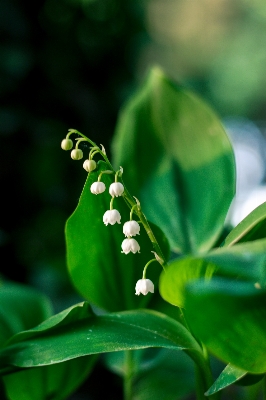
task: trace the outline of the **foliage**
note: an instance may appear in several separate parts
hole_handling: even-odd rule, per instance
[[[217,399],[221,390],[236,382],[248,385],[258,384],[266,369],[265,356],[265,275],[266,259],[265,204],[259,207],[243,221],[216,247],[225,226],[225,218],[235,191],[234,157],[230,143],[218,118],[204,102],[188,90],[174,83],[159,68],[153,68],[143,86],[125,106],[120,115],[113,145],[114,167],[104,149],[75,129],[69,129],[66,139],[77,137],[76,149],[86,149],[85,144],[90,146],[89,159],[100,158],[89,174],[76,209],[66,223],[67,264],[70,276],[76,288],[88,301],[76,304],[52,316],[47,299],[23,287],[6,293],[5,306],[0,311],[2,330],[0,356],[0,367],[6,392],[11,400],[17,400],[21,389],[29,400],[38,395],[40,399],[65,399],[88,375],[96,361],[96,354],[111,353],[105,357],[105,365],[123,378],[125,399],[162,398],[162,385],[165,384],[163,395],[165,399],[172,399],[176,387],[180,387],[177,398],[187,395],[194,386],[194,379],[184,374],[173,374],[183,365],[190,375],[194,365],[196,373],[195,383],[197,399],[210,398]],[[122,224],[133,219],[141,225],[139,242],[140,254],[121,254],[122,237]],[[215,383],[209,363],[209,353],[227,365]],[[143,272],[142,280],[149,278],[150,292],[138,297],[134,294],[134,285]],[[124,188],[119,197],[109,196],[108,188],[114,180]],[[103,215],[110,205],[110,211],[115,211],[119,218],[104,226]],[[161,300],[153,301],[158,295],[158,287],[163,300],[180,308],[180,313],[175,320],[175,312]],[[32,302],[34,307],[30,317],[21,310],[22,297],[24,302]],[[107,189],[103,193],[94,194],[90,187],[96,182],[102,182]],[[26,378],[35,383],[27,387],[23,386]],[[148,348],[158,349],[148,354]],[[126,240],[135,240],[128,234]],[[66,374],[68,378],[62,389]],[[55,379],[59,374],[62,380]]]

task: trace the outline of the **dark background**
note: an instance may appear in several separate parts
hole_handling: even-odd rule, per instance
[[[17,0],[2,0],[0,6],[0,143],[1,155],[0,174],[1,196],[0,239],[1,273],[3,279],[9,279],[35,286],[51,297],[56,312],[78,301],[79,297],[73,289],[66,271],[64,233],[65,221],[75,208],[86,177],[81,161],[72,161],[68,153],[60,150],[60,143],[69,128],[78,129],[99,144],[103,143],[108,153],[120,107],[143,79],[149,67],[155,63],[161,65],[172,78],[193,89],[210,103],[226,124],[240,128],[240,139],[249,125],[249,135],[256,128],[261,137],[265,137],[266,83],[266,7],[263,1],[256,0],[251,4],[244,0],[216,0],[185,1],[157,0],[146,1],[130,0],[51,0],[32,2]],[[95,388],[96,369],[84,390],[101,397],[101,387]],[[119,379],[112,379],[109,398],[119,399]],[[265,184],[265,169],[258,184]],[[79,399],[83,399],[81,391]]]

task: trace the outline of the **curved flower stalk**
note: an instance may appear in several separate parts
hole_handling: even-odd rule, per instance
[[[149,261],[144,268],[143,274],[143,278],[138,281],[136,285],[136,295],[150,293],[154,293],[154,284],[145,276],[147,267],[152,261],[158,261],[164,269],[167,261],[159,245],[147,220],[141,209],[140,203],[138,199],[130,194],[126,188],[122,179],[123,169],[122,167],[115,171],[106,154],[104,147],[101,144],[101,148],[80,132],[74,129],[70,129],[65,139],[62,141],[61,146],[64,150],[69,150],[73,147],[73,143],[69,136],[75,134],[79,136],[77,140],[75,148],[71,152],[71,158],[78,160],[83,157],[83,153],[79,146],[84,141],[91,145],[88,159],[84,161],[83,168],[89,173],[93,171],[97,171],[97,165],[93,158],[97,153],[102,157],[108,166],[107,170],[100,172],[98,180],[91,185],[90,189],[91,193],[97,195],[102,193],[106,190],[106,186],[101,180],[102,174],[115,174],[114,181],[109,188],[109,193],[111,196],[110,209],[105,212],[103,216],[103,221],[106,226],[109,224],[112,225],[121,223],[121,216],[118,210],[113,208],[113,202],[116,197],[122,197],[130,209],[130,220],[125,222],[123,226],[123,232],[126,237],[122,243],[122,253],[127,254],[131,253],[135,254],[140,252],[140,248],[139,243],[132,237],[140,234],[140,223],[142,224],[150,240],[151,240],[156,258]],[[138,220],[133,219],[134,214],[137,216]]]

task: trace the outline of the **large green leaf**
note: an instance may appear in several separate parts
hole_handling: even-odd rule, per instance
[[[48,298],[35,289],[21,284],[5,281],[0,287],[0,345],[2,346],[5,342],[8,339],[15,334],[20,331],[29,329],[37,325],[52,315],[52,307]]]
[[[139,349],[150,347],[164,347],[177,350],[183,350],[189,354],[197,364],[204,368],[201,348],[191,334],[179,323],[163,314],[152,311],[144,310],[117,313],[100,316],[94,316],[91,312],[88,303],[81,303],[51,318],[35,328],[15,335],[0,352],[0,366],[1,372],[9,372],[19,367],[30,367],[54,364],[91,354],[114,351]]]
[[[203,277],[206,281],[210,280],[213,275],[221,275],[237,279],[241,278],[259,284],[263,287],[266,282],[266,238],[260,240],[238,244],[234,246],[216,249],[204,255],[196,257],[188,256],[173,261],[161,275],[160,280],[160,292],[163,298],[170,303],[180,307],[184,307],[185,289],[187,283]]]
[[[121,244],[124,239],[123,230],[123,223],[129,220],[130,210],[121,197],[114,200],[114,208],[118,210],[122,216],[121,224],[105,226],[103,222],[103,214],[109,209],[111,197],[107,189],[115,177],[108,175],[103,175],[102,179],[105,183],[107,188],[105,192],[99,195],[95,195],[90,192],[90,185],[97,180],[100,171],[108,169],[107,165],[103,162],[99,162],[97,170],[89,174],[77,208],[67,222],[66,227],[67,257],[69,271],[74,284],[81,294],[92,303],[103,309],[114,311],[139,308],[147,305],[150,295],[145,296],[136,296],[134,291],[137,280],[142,278],[142,272],[145,265],[153,257],[152,250],[152,245],[143,227],[141,227],[141,232],[137,239],[140,245],[141,254],[121,254]],[[166,238],[158,227],[152,225],[153,230],[166,257],[169,255],[169,245]],[[148,268],[147,277],[157,283],[161,266],[154,263]]]
[[[72,392],[76,389],[87,376],[95,360],[95,357],[89,356],[68,361],[64,363],[26,370],[14,373],[3,377],[4,386],[9,399],[12,400],[58,400],[65,399]],[[17,283],[5,282],[0,288],[0,342],[2,347],[4,347],[5,342],[15,334],[32,328],[51,316],[52,312],[51,304],[47,297],[35,289]],[[52,317],[55,321],[58,317]]]
[[[262,289],[257,289],[253,283],[248,282],[234,281],[228,279],[214,278],[208,282],[201,280],[188,284],[186,292],[186,298],[185,305],[188,322],[194,333],[207,347],[212,353],[226,362],[232,363],[237,367],[256,374],[264,373],[266,370],[266,361],[265,357],[266,347],[266,291]]]
[[[201,99],[191,92],[171,82],[159,68],[153,68],[145,84],[126,105],[120,115],[113,144],[114,163],[116,167],[123,166],[125,182],[132,193],[140,199],[145,213],[150,220],[162,228],[168,238],[172,249],[181,253],[202,252],[208,250],[215,242],[221,232],[227,212],[235,191],[235,167],[232,149],[223,127],[215,114]]]
[[[266,201],[254,210],[243,220],[233,229],[225,239],[222,245],[225,246],[231,246],[236,243],[245,242],[256,240],[266,237]]]

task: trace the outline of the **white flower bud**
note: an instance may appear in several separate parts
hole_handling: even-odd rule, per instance
[[[83,168],[89,173],[96,169],[97,164],[96,163],[94,160],[90,160],[89,159],[85,160],[83,164]]]
[[[131,238],[126,238],[128,239],[124,239],[122,243],[122,253],[127,254],[131,252],[135,254],[135,253],[140,252],[140,247],[138,243],[135,239]]]
[[[138,234],[139,234],[140,230],[140,226],[137,221],[131,220],[133,221],[128,221],[124,224],[123,228],[123,232],[127,237],[134,236]]]
[[[106,211],[103,217],[103,221],[106,226],[109,224],[113,225],[117,222],[119,224],[120,224],[121,216],[119,212],[117,210],[113,209],[114,210],[110,210]]]
[[[115,182],[111,184],[109,188],[109,192],[112,197],[116,197],[121,196],[124,191],[124,186],[119,182]]]
[[[71,152],[71,158],[74,160],[79,160],[83,158],[83,153],[81,149],[73,149]]]
[[[95,182],[91,185],[90,189],[91,193],[96,194],[94,195],[100,194],[104,192],[106,188],[105,184],[102,182]]]
[[[147,295],[148,292],[154,293],[154,285],[150,279],[142,279],[137,281],[135,289],[136,291],[135,295],[140,295],[140,293],[144,295]]]
[[[61,144],[61,148],[64,150],[68,150],[72,149],[73,145],[73,141],[70,139],[66,138],[62,140]]]

